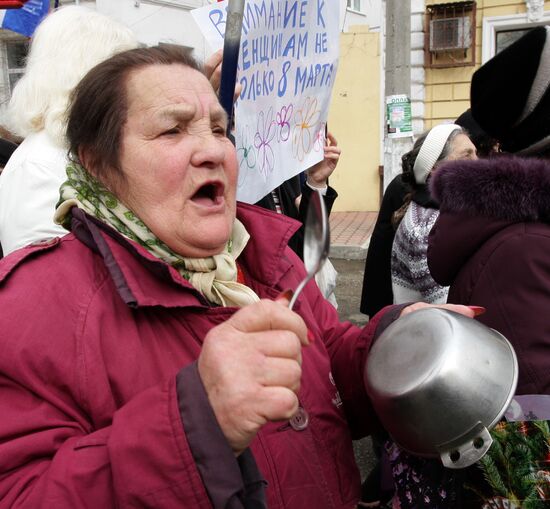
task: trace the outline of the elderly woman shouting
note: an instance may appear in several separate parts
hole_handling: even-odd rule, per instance
[[[367,434],[375,422],[361,381],[364,362],[374,336],[401,313],[415,309],[396,307],[373,318],[364,331],[339,322],[334,308],[324,300],[313,282],[290,312],[284,290],[295,287],[304,274],[304,267],[286,244],[298,225],[292,220],[252,206],[236,205],[237,160],[234,148],[225,135],[226,118],[210,84],[190,57],[171,46],[127,51],[97,65],[75,90],[67,131],[72,156],[56,216],[72,233],[14,252],[0,263],[1,352],[0,359],[0,507],[106,508],[111,507],[270,507],[275,508],[354,507],[359,497],[359,481],[350,438]],[[466,307],[458,306],[454,309],[473,315]]]

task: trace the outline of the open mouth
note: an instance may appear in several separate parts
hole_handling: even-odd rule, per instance
[[[201,186],[197,191],[191,198],[194,203],[201,206],[215,206],[221,204],[223,200],[223,194],[224,188],[222,184],[218,182],[208,182]]]

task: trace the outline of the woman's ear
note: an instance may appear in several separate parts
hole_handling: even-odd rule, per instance
[[[78,158],[80,163],[85,169],[89,174],[98,179],[98,173],[94,163],[94,158],[90,154],[90,150],[83,146],[78,147]]]
[[[100,167],[98,168],[96,160],[92,155],[92,153],[86,146],[80,146],[78,149],[78,156],[80,163],[88,173],[102,184],[107,189],[111,192],[116,195],[124,189],[125,184],[124,175],[121,173],[110,167]]]
[[[81,164],[87,171],[90,171],[90,159],[88,155],[88,151],[82,146],[81,145],[78,149],[78,157]]]

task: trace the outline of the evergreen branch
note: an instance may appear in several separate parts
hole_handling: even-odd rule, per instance
[[[492,457],[485,455],[481,460],[483,474],[485,478],[493,490],[498,494],[505,497],[509,494],[506,486],[501,477],[499,470]]]

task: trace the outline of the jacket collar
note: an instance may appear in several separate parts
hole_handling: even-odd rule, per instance
[[[443,164],[434,174],[431,184],[431,192],[440,205],[441,212],[489,218],[514,222],[543,222],[550,223],[550,161],[542,159],[522,158],[507,155],[475,161],[456,161]]]
[[[173,268],[155,257],[138,244],[124,237],[110,227],[79,209],[73,207],[71,229],[77,238],[101,257],[123,301],[131,307],[152,306],[177,307],[196,306],[205,308],[211,306],[201,294],[195,289]],[[238,262],[243,266],[249,286],[253,287],[258,285],[274,287],[285,273],[291,268],[292,264],[284,254],[289,239],[299,227],[299,223],[293,220],[253,206],[239,203],[237,209],[237,216],[245,226],[251,237]]]
[[[440,284],[445,286],[451,284],[461,269],[475,252],[489,239],[503,230],[515,224],[529,222],[550,223],[550,160],[520,158],[506,155],[477,161],[458,161],[443,164],[434,174],[431,185],[432,192],[440,204],[440,216],[429,234],[428,264],[432,277]]]
[[[276,285],[284,273],[291,265],[285,254],[290,238],[300,227],[300,223],[286,216],[252,205],[238,203],[237,217],[243,223],[251,237],[239,260],[248,270],[252,278],[269,286]]]

